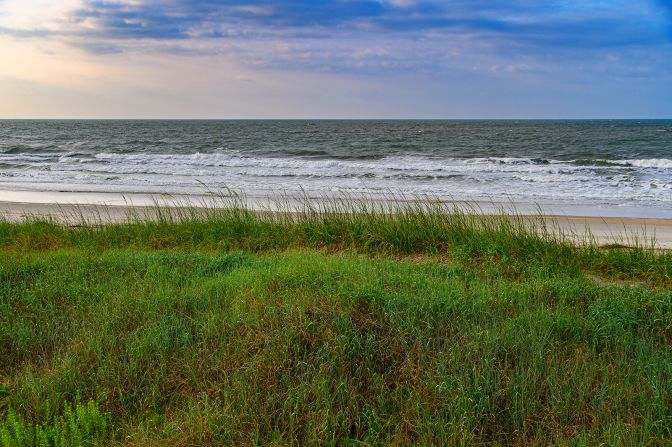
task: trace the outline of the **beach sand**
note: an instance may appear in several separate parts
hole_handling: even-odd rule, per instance
[[[610,245],[615,244],[628,246],[639,245],[651,246],[655,240],[655,248],[672,249],[672,219],[624,217],[605,217],[562,215],[543,215],[548,227],[572,237],[575,241],[590,233],[599,245]],[[39,203],[0,201],[0,216],[9,222],[16,222],[31,217],[50,217],[61,223],[75,225],[85,221],[95,223],[117,223],[126,221],[130,217],[150,219],[156,216],[156,208],[147,204],[135,206],[127,205],[73,204]],[[539,215],[531,212],[527,217],[531,222],[538,221]],[[495,214],[486,211],[482,214]]]

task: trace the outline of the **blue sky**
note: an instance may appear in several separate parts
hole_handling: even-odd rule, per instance
[[[0,117],[52,117],[345,118],[397,118],[672,117],[672,0],[591,1],[371,0],[304,1],[124,0],[0,0]]]

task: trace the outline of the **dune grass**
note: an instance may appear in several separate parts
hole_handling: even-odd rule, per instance
[[[607,247],[599,247],[591,235],[568,232],[538,216],[521,216],[512,208],[502,208],[501,215],[483,215],[477,207],[468,205],[459,206],[427,198],[420,200],[397,197],[377,204],[363,199],[339,198],[317,201],[304,198],[278,199],[272,211],[253,211],[244,196],[234,195],[214,199],[201,206],[178,202],[169,207],[155,206],[141,214],[130,207],[124,221],[110,225],[104,209],[94,218],[75,212],[66,218],[67,226],[62,220],[35,216],[18,223],[0,220],[0,250],[8,252],[75,248],[85,250],[132,249],[151,250],[275,252],[292,249],[316,249],[327,252],[346,252],[380,256],[429,255],[443,257],[496,258],[505,261],[557,264],[621,281],[642,281],[651,285],[672,286],[672,251],[656,251],[655,242],[644,235],[627,235]]]
[[[156,210],[155,216],[112,225],[91,222],[75,227],[44,220],[0,224],[0,441],[5,445],[413,445],[669,445],[672,440],[672,304],[670,255],[647,247],[601,249],[587,239],[578,244],[537,222],[517,217],[482,217],[438,204],[408,204],[385,210],[341,203],[341,207],[272,214],[252,212],[241,206],[225,209]]]

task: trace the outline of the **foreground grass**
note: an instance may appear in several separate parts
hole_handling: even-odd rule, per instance
[[[634,250],[571,246],[548,234],[528,231],[507,220],[478,224],[467,216],[343,214],[272,220],[238,210],[207,219],[169,220],[100,227],[70,228],[47,222],[0,225],[0,439],[4,445],[248,445],[559,445],[668,445],[672,440],[672,301],[669,256],[642,248]]]

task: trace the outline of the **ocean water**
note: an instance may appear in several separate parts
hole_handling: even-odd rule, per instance
[[[496,201],[640,208],[653,213],[672,210],[672,120],[614,121],[170,121],[28,121],[0,120],[0,191],[41,191],[196,194],[230,188],[252,196],[303,191],[312,197],[346,193],[379,196],[392,194],[425,195],[451,200]]]

